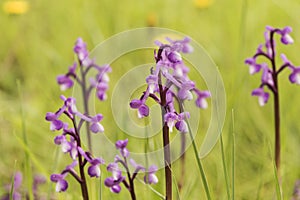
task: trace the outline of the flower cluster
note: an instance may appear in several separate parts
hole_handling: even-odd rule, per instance
[[[106,92],[108,88],[109,77],[107,73],[111,72],[111,66],[107,65],[100,66],[96,64],[94,60],[89,57],[89,53],[87,49],[86,44],[81,38],[78,38],[74,47],[74,52],[76,53],[79,65],[80,65],[80,76],[76,74],[77,62],[70,66],[68,72],[65,74],[57,76],[57,82],[60,86],[61,90],[65,90],[71,88],[74,84],[74,79],[79,84],[86,90],[85,92],[86,98],[88,98],[93,88],[95,88],[97,96],[100,100],[104,100],[108,98]],[[86,75],[93,67],[97,72],[96,76],[90,79],[90,84],[86,86]]]
[[[156,66],[151,70],[151,74],[146,79],[147,85],[147,89],[139,99],[133,99],[130,103],[130,108],[137,109],[139,119],[149,115],[149,109],[145,102],[149,97],[153,99],[158,103],[165,108],[166,112],[164,116],[165,121],[168,125],[170,130],[175,126],[176,129],[182,132],[187,132],[187,126],[183,120],[190,115],[188,113],[176,112],[174,105],[175,101],[180,102],[193,99],[193,92],[197,97],[195,103],[200,108],[206,109],[208,106],[206,99],[210,97],[211,95],[209,91],[202,91],[196,88],[194,82],[190,80],[188,76],[189,68],[184,64],[181,53],[190,53],[194,50],[190,44],[189,45],[190,39],[185,37],[183,40],[172,40],[167,37],[168,44],[164,44],[158,41],[155,42],[159,47],[158,51],[155,51]],[[162,75],[165,79],[164,85],[162,79]]]
[[[60,174],[52,174],[50,178],[52,182],[56,182],[56,191],[61,192],[66,191],[68,187],[68,183],[66,180],[66,175],[71,174],[81,186],[84,199],[88,199],[88,192],[85,177],[85,168],[88,164],[87,174],[91,177],[100,177],[101,172],[99,165],[104,164],[104,160],[101,158],[94,158],[91,153],[91,143],[90,132],[95,133],[100,133],[104,132],[104,128],[101,122],[103,118],[103,114],[90,115],[88,111],[88,102],[92,90],[96,89],[97,96],[101,100],[105,100],[107,96],[106,92],[108,88],[109,76],[106,74],[111,71],[110,65],[99,66],[89,57],[89,53],[83,40],[79,38],[74,47],[74,52],[76,53],[80,70],[80,76],[76,72],[77,66],[76,62],[71,66],[66,74],[57,76],[57,81],[63,91],[74,86],[74,79],[81,86],[85,112],[78,111],[76,104],[76,99],[72,97],[67,98],[61,94],[61,98],[64,103],[55,113],[49,111],[46,115],[46,120],[50,122],[50,131],[61,131],[61,134],[55,137],[54,142],[56,145],[60,145],[63,153],[68,153],[73,162],[65,168]],[[81,127],[86,123],[88,140],[88,151],[83,150],[81,139]],[[91,69],[95,69],[97,72],[96,77],[91,78],[88,86],[87,81],[87,74]],[[62,121],[62,115],[69,121],[69,123]],[[74,169],[77,165],[79,169],[79,173]]]
[[[289,75],[289,79],[291,83],[300,84],[300,67],[295,66],[287,59],[286,55],[282,53],[280,56],[282,60],[282,65],[277,69],[275,59],[276,56],[274,35],[276,34],[280,36],[280,40],[282,44],[287,45],[292,44],[294,41],[290,34],[291,30],[292,32],[292,27],[286,27],[282,29],[274,28],[267,25],[265,33],[265,44],[258,47],[256,52],[253,57],[249,58],[245,60],[245,64],[249,65],[249,72],[251,75],[262,71],[261,82],[260,86],[252,91],[252,95],[258,97],[259,104],[263,107],[268,101],[270,94],[263,89],[266,87],[274,93],[277,93],[277,80],[278,74],[284,70],[285,68],[289,68],[291,70],[291,74]],[[266,63],[258,63],[257,58],[261,56],[265,58],[270,61],[271,67]]]
[[[144,167],[138,164],[132,159],[129,160],[130,164],[134,167],[134,172],[132,173],[129,169],[128,161],[129,153],[128,149],[126,147],[128,143],[128,139],[124,139],[126,140],[121,140],[117,141],[115,145],[118,150],[119,150],[121,157],[118,155],[115,156],[115,160],[107,166],[107,171],[111,172],[112,176],[105,179],[105,186],[109,187],[111,191],[111,192],[118,193],[122,190],[120,184],[123,183],[127,189],[128,189],[132,196],[134,195],[135,197],[134,190],[134,180],[139,172],[145,172],[144,181],[147,184],[155,184],[158,182],[158,178],[156,177],[155,172],[157,171],[157,167],[154,165],[150,166],[148,170]],[[124,168],[128,179],[122,174],[122,168]],[[119,165],[120,163],[121,167]]]
[[[80,131],[81,127],[84,122],[90,122],[90,130],[94,133],[103,132],[104,130],[103,126],[100,123],[103,117],[100,113],[94,116],[88,116],[79,112],[76,107],[76,103],[75,99],[71,97],[67,98],[62,95],[61,98],[64,102],[63,106],[55,113],[49,112],[46,115],[46,120],[52,123],[50,125],[50,130],[55,131],[62,130],[62,134],[55,137],[54,143],[61,146],[62,152],[69,153],[70,157],[74,162],[63,170],[61,174],[55,174],[51,175],[51,181],[55,182],[57,183],[56,190],[58,192],[67,190],[68,185],[65,180],[66,174],[70,173],[74,176],[78,176],[74,170],[74,168],[78,163],[77,159],[79,155],[85,159],[83,164],[89,163],[90,165],[88,170],[88,174],[92,177],[100,177],[100,169],[97,165],[105,163],[101,158],[97,158],[93,159],[90,153],[82,150],[81,146]],[[64,122],[59,119],[63,114],[69,118],[72,123],[73,127],[69,129],[69,123]],[[76,123],[76,115],[80,120],[78,126]]]

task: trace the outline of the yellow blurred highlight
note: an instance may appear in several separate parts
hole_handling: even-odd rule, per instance
[[[19,0],[9,0],[11,1],[6,1],[3,5],[3,9],[5,13],[10,14],[14,14],[18,15],[23,14],[27,12],[29,8],[29,5],[27,1]]]
[[[194,3],[197,8],[206,8],[212,5],[214,1],[212,0],[194,0]]]
[[[157,26],[158,22],[156,13],[149,13],[147,17],[147,26],[149,27],[153,27]]]

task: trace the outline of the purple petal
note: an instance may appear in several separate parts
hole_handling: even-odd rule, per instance
[[[199,91],[197,90],[195,91],[198,96],[198,98],[196,100],[196,104],[199,108],[206,109],[208,106],[208,102],[207,104],[206,98],[212,97],[211,96],[211,95],[209,91]]]
[[[170,132],[172,132],[174,124],[175,124],[175,122],[178,118],[176,114],[172,112],[169,112],[164,115],[164,119],[165,123],[167,123],[168,128],[169,126]]]
[[[177,130],[178,130],[182,133],[187,133],[188,131],[188,127],[185,121],[184,120],[176,122],[175,126]]]
[[[90,127],[90,130],[94,133],[95,133],[102,132],[100,133],[104,132],[104,127],[99,123],[92,123]]]
[[[172,52],[170,52],[167,57],[168,57],[169,61],[171,61],[173,63],[177,63],[182,61],[182,57],[181,56],[178,52],[174,51]]]
[[[158,179],[156,175],[151,173],[145,176],[144,177],[144,182],[147,184],[154,184],[158,183]]]
[[[138,108],[138,117],[140,118],[147,117],[149,114],[149,109],[147,105],[144,104],[142,105]]]
[[[106,95],[105,91],[99,90],[97,90],[97,96],[100,101],[103,101],[107,99],[107,93]]]
[[[48,121],[52,121],[56,119],[57,119],[57,117],[55,113],[49,112],[47,113],[46,114],[45,120],[46,119]]]
[[[66,180],[62,179],[58,181],[56,185],[56,192],[63,192],[67,190],[68,186],[68,182]]]
[[[245,60],[245,64],[249,65],[249,73],[252,75],[260,71],[261,67],[262,66],[256,63],[256,59],[254,58],[249,58]]]
[[[258,89],[254,89],[252,92],[252,96],[257,96],[258,98],[259,104],[260,106],[264,106],[267,102],[269,98],[269,93],[265,92],[264,92],[263,88],[256,88]]]
[[[129,152],[127,148],[124,148],[120,150],[121,155],[124,157],[128,157],[129,156]]]
[[[300,85],[300,67],[298,68],[294,68],[292,73],[290,74],[289,79],[291,83],[294,83]]]
[[[60,88],[63,92],[64,91],[72,87],[74,84],[73,80],[68,77],[64,75],[59,75],[57,78],[57,82],[60,86]]]
[[[50,176],[50,180],[53,182],[57,182],[62,179],[63,179],[63,176],[60,174],[53,174]]]
[[[55,137],[54,142],[56,145],[61,145],[63,141],[64,142],[66,139],[64,135],[59,135]]]
[[[110,189],[113,193],[119,193],[121,191],[121,187],[118,183],[117,185],[113,185]]]
[[[102,114],[99,114],[95,115],[92,119],[93,122],[99,122],[103,119],[103,115]]]
[[[182,52],[185,53],[189,53],[193,52],[194,48],[189,44],[187,44],[187,43],[183,45]]]
[[[88,52],[86,48],[86,43],[81,39],[83,38],[78,38],[74,47],[74,52],[78,55],[78,59],[81,61],[82,61],[88,56]]]
[[[134,109],[135,109],[139,108],[142,104],[142,101],[137,99],[133,99],[130,103],[130,107]]]
[[[69,67],[69,73],[75,75],[76,73],[75,72],[77,67],[77,63],[75,61],[72,66]]]
[[[105,164],[104,163],[106,162],[101,158],[96,158],[90,161],[92,162],[89,162],[93,165]]]
[[[50,125],[50,130],[52,131],[59,130],[63,128],[64,124],[62,121],[58,120],[56,120],[56,119],[52,121]]]
[[[281,41],[282,43],[287,45],[290,44],[294,43],[294,42],[293,38],[288,34],[292,31],[292,28],[290,27],[285,27],[281,32],[282,38],[281,36]]]
[[[90,177],[100,177],[101,173],[100,169],[98,165],[91,165],[88,169],[88,173]]]
[[[126,147],[128,143],[128,139],[124,139],[126,140],[118,140],[115,144],[115,145],[117,149],[121,149]]]
[[[105,186],[110,187],[112,187],[115,183],[113,178],[111,177],[107,177],[109,178],[106,178],[104,182]]]

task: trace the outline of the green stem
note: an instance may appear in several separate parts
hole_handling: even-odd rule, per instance
[[[201,161],[199,157],[199,153],[197,149],[197,148],[192,132],[190,125],[187,119],[186,122],[188,127],[189,133],[189,135],[191,139],[194,152],[196,160],[198,166],[202,181],[206,194],[207,199],[210,200],[211,200],[211,197],[207,180]],[[184,106],[180,103],[182,107]]]
[[[226,166],[225,155],[223,142],[222,135],[221,133],[220,138],[221,149],[222,161],[223,167],[225,179],[226,186],[227,196],[228,200],[230,199],[230,193],[229,182],[227,168]]]

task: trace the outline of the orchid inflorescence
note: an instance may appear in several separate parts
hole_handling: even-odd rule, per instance
[[[103,114],[90,115],[88,111],[88,100],[93,89],[95,89],[98,98],[102,101],[107,99],[107,93],[109,78],[107,74],[111,69],[109,65],[99,66],[89,57],[89,53],[86,48],[86,45],[80,37],[75,44],[74,51],[77,56],[80,69],[81,78],[76,72],[77,63],[74,63],[66,74],[57,76],[57,81],[60,86],[61,90],[65,90],[74,86],[74,80],[82,87],[82,93],[85,111],[81,112],[77,109],[75,97],[66,97],[62,95],[60,97],[64,104],[55,112],[47,112],[45,119],[50,122],[50,131],[61,131],[61,134],[57,135],[54,140],[54,144],[61,146],[62,153],[68,153],[72,160],[71,164],[66,166],[59,174],[52,174],[49,179],[56,184],[56,192],[65,192],[68,188],[68,183],[66,179],[68,174],[74,177],[81,187],[83,199],[87,200],[89,198],[85,174],[97,178],[101,176],[100,165],[106,162],[100,157],[96,158],[91,154],[91,149],[85,150],[82,143],[82,126],[86,123],[88,131],[96,134],[104,132],[104,128],[101,122],[103,118]],[[135,196],[133,181],[136,177],[139,171],[146,172],[144,179],[146,183],[157,183],[158,180],[154,173],[158,170],[154,165],[150,167],[148,171],[140,165],[135,164],[134,160],[130,158],[130,163],[136,167],[135,172],[131,175],[127,161],[127,157],[129,156],[129,152],[126,147],[129,139],[122,141],[120,140],[116,142],[116,146],[120,151],[122,158],[116,155],[115,162],[108,165],[107,170],[113,173],[113,177],[110,177],[105,180],[105,185],[110,187],[111,191],[117,193],[121,190],[119,183],[123,182],[131,194]],[[86,75],[92,68],[96,69],[97,73],[96,77],[90,79],[90,83],[88,86],[86,79]],[[123,175],[122,177],[122,171],[118,167],[118,163],[122,163],[125,168],[128,175],[128,183]],[[79,172],[74,168],[78,165]],[[69,120],[65,122],[63,119]],[[88,166],[87,170],[84,169]]]
[[[60,86],[61,90],[63,91],[70,88],[74,85],[74,80],[82,87],[86,87],[86,92],[84,98],[88,99],[93,88],[95,88],[97,96],[100,100],[106,100],[107,96],[106,92],[108,88],[108,84],[109,80],[108,73],[111,72],[111,67],[108,65],[100,66],[96,64],[94,60],[89,57],[89,53],[86,47],[86,45],[81,38],[78,38],[76,43],[74,47],[74,51],[77,56],[78,62],[80,66],[81,77],[76,74],[77,62],[70,66],[68,72],[65,74],[57,76],[57,81]],[[89,83],[90,81],[89,87],[87,87],[85,78],[87,74],[91,69],[96,69],[97,73],[95,77],[90,78]]]
[[[280,40],[282,44],[286,45],[293,44],[294,41],[290,34],[293,28],[289,27],[286,27],[282,29],[267,26],[264,36],[265,36],[265,44],[258,47],[256,52],[253,57],[249,58],[245,60],[245,64],[249,65],[249,70],[250,74],[254,74],[262,71],[261,82],[260,86],[252,91],[252,96],[257,96],[260,106],[264,106],[268,102],[270,94],[263,89],[266,88],[273,94],[274,106],[274,120],[275,144],[274,153],[275,163],[277,171],[277,174],[280,180],[280,162],[281,158],[280,153],[281,149],[280,132],[280,105],[278,77],[281,72],[286,69],[289,69],[291,72],[289,76],[289,80],[291,83],[300,84],[300,67],[297,67],[288,60],[286,55],[282,53],[280,56],[282,61],[281,65],[278,68],[276,60],[276,53],[277,53],[275,49],[276,45],[274,38],[276,34],[280,36]],[[257,57],[262,57],[266,59],[270,62],[270,66],[266,63],[257,63]]]
[[[164,115],[164,121],[167,123],[170,130],[172,132],[174,126],[178,131],[185,133],[187,132],[187,126],[184,120],[189,117],[189,112],[177,112],[174,105],[175,101],[183,102],[185,100],[192,100],[193,96],[192,92],[194,92],[197,97],[195,102],[197,107],[205,109],[209,106],[206,99],[210,97],[211,95],[209,91],[202,91],[196,88],[194,82],[190,80],[188,76],[189,68],[184,63],[180,53],[190,53],[193,51],[193,47],[189,43],[190,39],[187,37],[182,40],[173,40],[169,38],[166,38],[169,44],[164,44],[158,41],[154,42],[159,46],[159,50],[155,52],[156,67],[151,69],[151,74],[146,78],[147,88],[139,99],[133,99],[130,103],[130,108],[137,109],[139,119],[149,115],[149,109],[145,102],[149,97],[155,100],[157,103],[166,108],[166,112]],[[162,85],[161,75],[166,79],[165,84]],[[166,96],[164,101],[161,96]]]
[[[126,140],[118,140],[115,145],[118,150],[119,150],[120,154],[115,156],[114,162],[110,163],[107,167],[107,171],[111,172],[112,176],[105,179],[105,186],[109,187],[111,191],[111,192],[118,193],[122,190],[120,184],[123,183],[127,190],[130,192],[132,199],[135,199],[134,181],[137,176],[139,172],[145,172],[144,181],[147,184],[155,184],[158,182],[158,178],[156,177],[155,172],[157,171],[157,167],[155,165],[151,165],[148,170],[143,166],[139,164],[138,164],[131,158],[129,159],[129,152],[127,148],[126,147],[128,143],[128,139],[124,139]],[[130,167],[128,163],[128,158],[129,162],[134,169],[134,170],[133,174],[130,170]],[[123,171],[127,174],[127,178],[126,180],[126,176],[123,176],[122,171]]]
[[[252,91],[252,96],[257,96],[260,106],[265,105],[268,101],[270,94],[263,89],[266,87],[273,93],[277,93],[278,91],[277,78],[279,74],[286,68],[291,70],[289,77],[290,83],[300,84],[300,67],[295,66],[288,60],[286,55],[282,53],[280,56],[282,60],[282,63],[280,67],[276,67],[276,61],[275,63],[276,55],[276,49],[275,51],[276,44],[274,38],[275,34],[279,34],[281,43],[285,45],[293,44],[294,42],[293,38],[289,35],[292,30],[292,27],[286,27],[282,29],[274,28],[270,26],[267,26],[264,36],[265,36],[265,44],[258,47],[256,52],[253,57],[249,58],[245,60],[245,64],[249,65],[249,72],[251,75],[262,71],[261,82],[260,86]],[[266,63],[257,63],[257,57],[263,57],[267,59],[271,63],[271,67]]]
[[[137,109],[138,117],[141,118],[149,116],[149,108],[146,104],[147,99],[150,97],[161,106],[162,120],[163,128],[162,132],[164,152],[165,176],[166,199],[172,199],[172,182],[171,159],[169,132],[172,132],[174,127],[182,133],[187,133],[189,130],[188,125],[186,121],[190,116],[189,112],[184,111],[183,107],[184,101],[193,99],[193,92],[197,96],[195,103],[197,107],[204,109],[208,108],[207,98],[211,97],[210,91],[202,91],[196,88],[194,82],[190,80],[188,76],[189,68],[184,63],[181,53],[190,53],[193,51],[193,47],[189,44],[190,38],[186,37],[181,40],[173,40],[167,37],[168,45],[157,41],[154,43],[159,47],[158,51],[154,51],[154,55],[156,64],[151,70],[151,74],[146,78],[147,88],[143,93],[139,99],[133,99],[130,103],[130,108]],[[176,110],[176,102],[179,106],[179,110]],[[182,141],[182,145],[184,145],[185,141]]]
[[[85,199],[88,199],[84,167],[89,164],[87,172],[90,177],[100,177],[101,172],[99,165],[104,164],[104,160],[101,158],[94,158],[90,149],[86,151],[83,149],[81,137],[81,129],[84,123],[86,123],[89,131],[96,134],[104,132],[104,127],[100,122],[103,118],[103,114],[97,114],[93,116],[90,116],[86,105],[84,113],[78,111],[75,98],[71,97],[66,98],[65,96],[61,95],[61,97],[63,104],[55,113],[49,112],[46,115],[46,120],[50,122],[50,131],[62,131],[62,133],[54,138],[54,143],[61,146],[62,152],[69,154],[73,162],[69,165],[59,174],[52,174],[50,178],[52,182],[56,183],[56,192],[66,191],[68,187],[68,183],[65,178],[69,173],[81,184],[82,190],[86,193]],[[106,92],[108,88],[108,84],[109,78],[107,74],[111,69],[109,65],[99,66],[89,57],[89,53],[83,40],[80,37],[75,44],[74,51],[76,53],[80,69],[80,77],[76,72],[77,64],[76,62],[71,66],[66,74],[57,76],[57,81],[60,86],[61,90],[65,90],[74,86],[74,80],[82,87],[83,94],[82,94],[85,105],[87,103],[92,90],[95,89],[97,96],[101,101],[107,98]],[[96,77],[90,79],[90,83],[88,86],[86,78],[87,74],[91,69],[95,69],[97,72]],[[60,119],[64,114],[70,123],[64,122]],[[74,168],[79,165],[79,172],[78,174]]]

